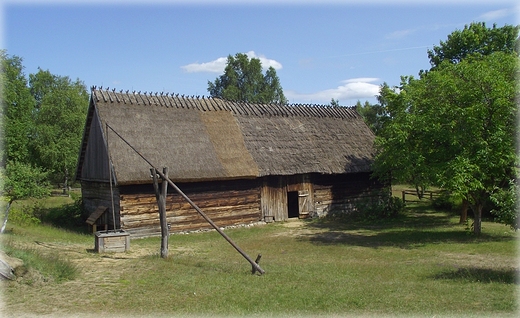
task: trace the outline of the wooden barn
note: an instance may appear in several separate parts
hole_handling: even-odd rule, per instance
[[[383,185],[370,178],[374,150],[373,145],[374,135],[353,108],[309,105],[291,105],[238,103],[214,98],[187,97],[170,94],[145,94],[92,88],[90,102],[75,179],[81,181],[83,203],[88,214],[105,214],[94,216],[99,227],[105,225],[122,229],[130,233],[133,238],[160,234],[159,214],[149,166],[136,152],[137,151],[157,168],[168,167],[168,177],[220,227],[262,221],[270,222],[283,221],[293,218],[320,217],[334,210],[347,213],[353,210],[358,199],[383,189]],[[203,218],[173,190],[169,188],[167,200],[167,220],[173,232],[210,228]]]

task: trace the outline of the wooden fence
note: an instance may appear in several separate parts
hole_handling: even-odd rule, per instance
[[[417,194],[417,191],[413,190],[403,190],[402,193],[402,198],[403,202],[407,202],[416,201],[420,200]],[[440,190],[435,191],[425,190],[424,192],[423,199],[427,199],[432,200],[436,197],[437,197],[444,193],[444,191]],[[407,195],[413,197],[413,199],[408,199],[407,201],[406,197]]]

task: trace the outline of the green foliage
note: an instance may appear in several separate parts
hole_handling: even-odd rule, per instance
[[[1,102],[2,128],[0,132],[4,134],[0,140],[4,142],[3,152],[0,159],[3,166],[8,161],[16,161],[24,163],[30,163],[29,142],[32,135],[33,122],[32,115],[33,117],[34,100],[27,85],[27,81],[23,72],[22,58],[15,56],[9,57],[5,51],[0,49],[1,69],[0,76]]]
[[[366,221],[372,221],[390,218],[394,218],[400,215],[404,211],[405,205],[403,201],[400,198],[392,196],[391,191],[378,191],[369,194],[355,201],[355,211],[347,213],[343,211],[330,211],[327,215],[327,219],[354,219]]]
[[[514,54],[517,49],[517,42],[520,26],[516,26],[506,25],[499,28],[494,24],[492,28],[487,28],[484,22],[474,22],[469,25],[466,25],[463,30],[457,30],[451,33],[446,41],[441,41],[439,45],[433,47],[433,50],[428,50],[428,55],[432,69],[439,67],[443,62],[458,63],[464,59],[471,55],[489,55],[495,52],[503,52],[509,54]]]
[[[432,202],[432,206],[435,210],[440,211],[454,211],[458,208],[460,207],[461,203],[457,198],[453,197],[449,191],[442,191],[439,196],[433,198]]]
[[[0,176],[3,180],[3,195],[9,198],[10,202],[16,200],[29,197],[33,197],[37,198],[49,195],[50,191],[49,184],[47,180],[47,173],[38,167],[34,167],[29,164],[22,163],[14,161],[8,161],[5,170],[0,168]]]
[[[41,211],[38,206],[23,205],[18,207],[11,207],[9,215],[9,219],[12,224],[23,226],[32,226],[36,225],[41,224],[41,217],[40,213]]]
[[[363,105],[359,100],[356,104],[356,110],[363,118],[365,122],[374,133],[378,135],[383,125],[385,118],[385,108],[378,104],[370,104],[367,100]]]
[[[384,84],[381,89],[380,103],[387,109],[388,117],[380,134],[376,139],[376,146],[379,150],[375,165],[376,174],[380,176],[390,176],[398,182],[422,186],[434,185],[450,191],[456,198],[464,198],[468,200],[475,215],[475,233],[480,233],[480,223],[482,210],[490,193],[497,187],[501,187],[510,179],[515,177],[515,166],[517,159],[515,151],[516,121],[516,106],[515,99],[518,95],[515,78],[518,61],[518,55],[500,50],[495,52],[467,54],[455,63],[447,59],[441,62],[431,72],[422,73],[419,79],[404,76],[400,87],[391,89]]]
[[[385,218],[391,218],[396,217],[401,214],[404,210],[405,205],[401,198],[392,196],[389,191],[382,191],[378,196],[374,197],[368,197],[364,199],[357,203],[357,210],[354,216],[367,221],[372,220],[377,220]]]
[[[86,229],[85,222],[81,199],[77,199],[74,203],[68,204],[61,206],[51,208],[46,211],[42,218],[45,223],[49,223],[57,227],[73,230],[77,230],[82,228]]]
[[[508,225],[516,231],[520,228],[520,224],[518,217],[518,187],[515,182],[511,182],[506,188],[496,188],[495,192],[491,194],[490,199],[495,204],[496,208],[491,210],[491,212],[495,217],[498,222]]]
[[[213,82],[208,81],[208,91],[212,97],[216,97],[234,101],[241,101],[255,103],[278,103],[285,104],[287,101],[285,97],[278,77],[274,68],[270,67],[266,72],[265,77],[262,73],[262,68],[260,60],[256,58],[249,59],[246,54],[238,53],[234,57],[229,55],[227,59],[227,64],[224,73]]]
[[[386,83],[381,86],[380,93],[378,100],[386,115],[381,118],[381,125],[375,141],[375,146],[378,151],[374,164],[374,169],[375,175],[384,180],[390,178],[397,184],[410,184],[419,189],[418,193],[422,193],[427,186],[432,183],[430,175],[425,167],[425,156],[420,138],[425,135],[422,123],[419,122],[415,116],[414,106],[411,100],[410,88],[412,83],[417,80],[412,77],[402,77],[400,87],[390,88]]]
[[[34,123],[35,134],[30,143],[35,164],[49,171],[54,182],[63,182],[66,186],[77,163],[77,153],[80,146],[85,119],[88,106],[88,94],[85,86],[79,79],[74,82],[67,77],[52,75],[49,71],[39,70],[37,74],[30,74],[29,82],[31,91],[36,101],[36,109]]]

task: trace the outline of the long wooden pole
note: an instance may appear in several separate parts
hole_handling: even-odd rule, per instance
[[[206,221],[238,251],[252,266],[257,271],[261,274],[263,274],[266,272],[243,251],[211,220],[188,196],[169,179],[166,175],[161,172],[145,157],[127,141],[116,131],[107,123],[106,127],[110,128],[113,132],[135,152],[156,171],[158,175],[169,183],[174,189],[177,192],[203,217]]]
[[[159,186],[157,175],[157,170],[151,167],[150,171],[152,175],[154,188],[158,205],[161,230],[161,258],[168,258],[168,248],[169,230],[167,225],[166,210],[166,200],[168,183],[163,178],[162,180],[161,189]],[[163,173],[166,177],[168,174],[168,168],[164,166]]]

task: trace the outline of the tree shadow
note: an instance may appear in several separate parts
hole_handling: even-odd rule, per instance
[[[513,268],[507,269],[491,269],[487,268],[465,267],[450,270],[446,270],[429,277],[436,280],[450,280],[481,283],[495,283],[514,284],[518,285],[520,283],[519,278],[519,271]]]
[[[420,247],[429,244],[454,243],[476,243],[488,241],[509,241],[515,238],[508,236],[501,236],[481,234],[480,236],[476,237],[464,230],[439,231],[423,229],[400,229],[402,230],[379,231],[372,233],[355,233],[339,231],[327,231],[319,233],[303,235],[299,238],[313,243],[326,245],[333,244],[340,244],[375,248],[392,246],[407,249]]]
[[[333,218],[325,218],[309,222],[306,226],[313,228],[334,230],[338,231],[351,230],[357,230],[362,229],[371,230],[399,228],[430,228],[436,226],[452,226],[456,225],[452,221],[452,215],[448,213],[442,212],[432,211],[431,206],[429,202],[420,202],[406,208],[406,212],[395,217],[372,220],[365,220],[347,216],[343,218],[331,219]]]
[[[507,241],[516,240],[510,235],[492,235],[484,233],[478,236],[473,235],[462,225],[453,222],[452,216],[448,213],[432,211],[430,204],[418,204],[411,208],[409,207],[405,213],[397,217],[372,221],[367,221],[351,219],[310,221],[305,225],[309,228],[323,230],[316,233],[300,235],[301,240],[309,241],[316,244],[341,244],[376,248],[380,247],[393,246],[407,249],[419,247],[429,244],[454,243],[475,243],[491,241]]]

